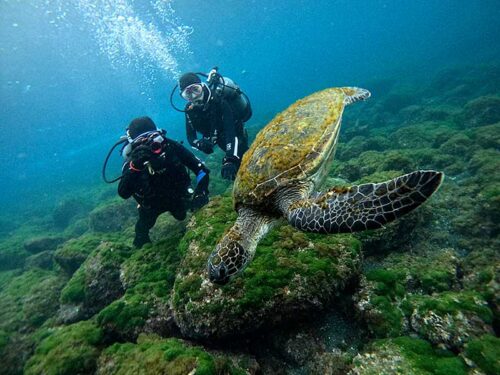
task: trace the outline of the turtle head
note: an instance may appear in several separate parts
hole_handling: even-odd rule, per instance
[[[228,233],[219,243],[208,259],[207,269],[210,281],[216,284],[223,285],[227,284],[230,280],[233,277],[245,269],[250,259],[250,254],[240,243],[240,242]]]

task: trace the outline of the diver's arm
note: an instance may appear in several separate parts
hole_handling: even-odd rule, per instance
[[[129,168],[129,162],[126,162],[123,167],[122,177],[120,180],[118,187],[118,195],[124,199],[127,199],[132,196],[134,192],[133,188],[134,182],[133,184],[134,177],[131,172]]]
[[[133,194],[137,194],[146,195],[150,193],[151,189],[149,183],[149,179],[147,171],[143,170],[141,171],[134,168],[131,162],[126,162],[123,167],[122,177],[119,183],[118,188],[118,195],[124,199],[130,198]]]
[[[223,124],[224,144],[224,150],[227,157],[234,157],[238,158],[238,146],[239,141],[236,136],[235,127],[235,118],[231,107],[226,100],[222,100],[221,107],[222,105],[222,120]]]
[[[169,146],[174,154],[178,157],[182,164],[184,165],[197,175],[203,170],[208,171],[203,162],[194,155],[194,154],[179,143],[169,139]]]
[[[188,114],[188,113],[185,114],[186,126],[186,136],[188,141],[191,146],[196,147],[197,145],[197,133]]]

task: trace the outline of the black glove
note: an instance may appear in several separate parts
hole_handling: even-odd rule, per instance
[[[191,211],[195,211],[199,209],[208,203],[208,181],[209,179],[208,174],[211,172],[207,168],[203,168],[196,177],[197,184],[193,194],[193,198],[191,201]]]
[[[209,201],[208,193],[206,193],[202,192],[198,194],[194,194],[191,203],[191,211],[195,211],[199,209],[208,203]]]
[[[150,160],[154,155],[154,154],[148,146],[144,145],[138,145],[131,153],[130,158],[134,168],[138,170],[143,170],[144,168],[144,164],[145,162]]]
[[[214,152],[213,145],[213,144],[209,139],[203,138],[202,139],[196,140],[195,143],[195,147],[201,151],[207,154],[210,154]]]
[[[221,175],[223,179],[231,180],[231,181],[235,179],[240,163],[240,159],[234,156],[227,156],[223,158],[223,164],[221,170]]]
[[[208,191],[209,178],[208,169],[202,169],[197,176],[197,185],[193,194],[191,205],[191,210],[194,211],[202,207],[208,203],[209,199],[209,189]]]

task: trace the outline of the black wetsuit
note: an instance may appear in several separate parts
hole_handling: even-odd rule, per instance
[[[135,226],[136,236],[134,244],[139,247],[149,241],[149,231],[154,225],[159,215],[164,212],[168,211],[178,220],[182,220],[186,217],[186,213],[190,206],[190,195],[188,189],[192,183],[186,167],[197,175],[206,168],[193,154],[180,144],[170,139],[166,139],[163,149],[165,155],[156,157],[151,162],[155,172],[152,176],[146,168],[140,171],[130,168],[130,160],[126,161],[123,167],[122,178],[118,187],[118,194],[125,199],[133,196],[139,204],[139,218]]]
[[[190,103],[186,105],[186,133],[189,144],[196,148],[197,132],[201,133],[203,137],[210,140],[215,143],[225,152],[227,157],[237,157],[239,160],[248,149],[248,140],[242,119],[244,114],[240,114],[232,107],[231,102],[223,97],[212,96],[205,108],[201,106],[194,106]]]

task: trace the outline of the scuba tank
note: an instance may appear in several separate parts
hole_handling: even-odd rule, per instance
[[[252,112],[250,102],[247,96],[243,93],[238,85],[230,78],[221,76],[218,83],[216,85],[215,92],[220,96],[224,97],[231,105],[235,113],[239,114],[239,117],[243,123],[247,121],[252,117]]]

